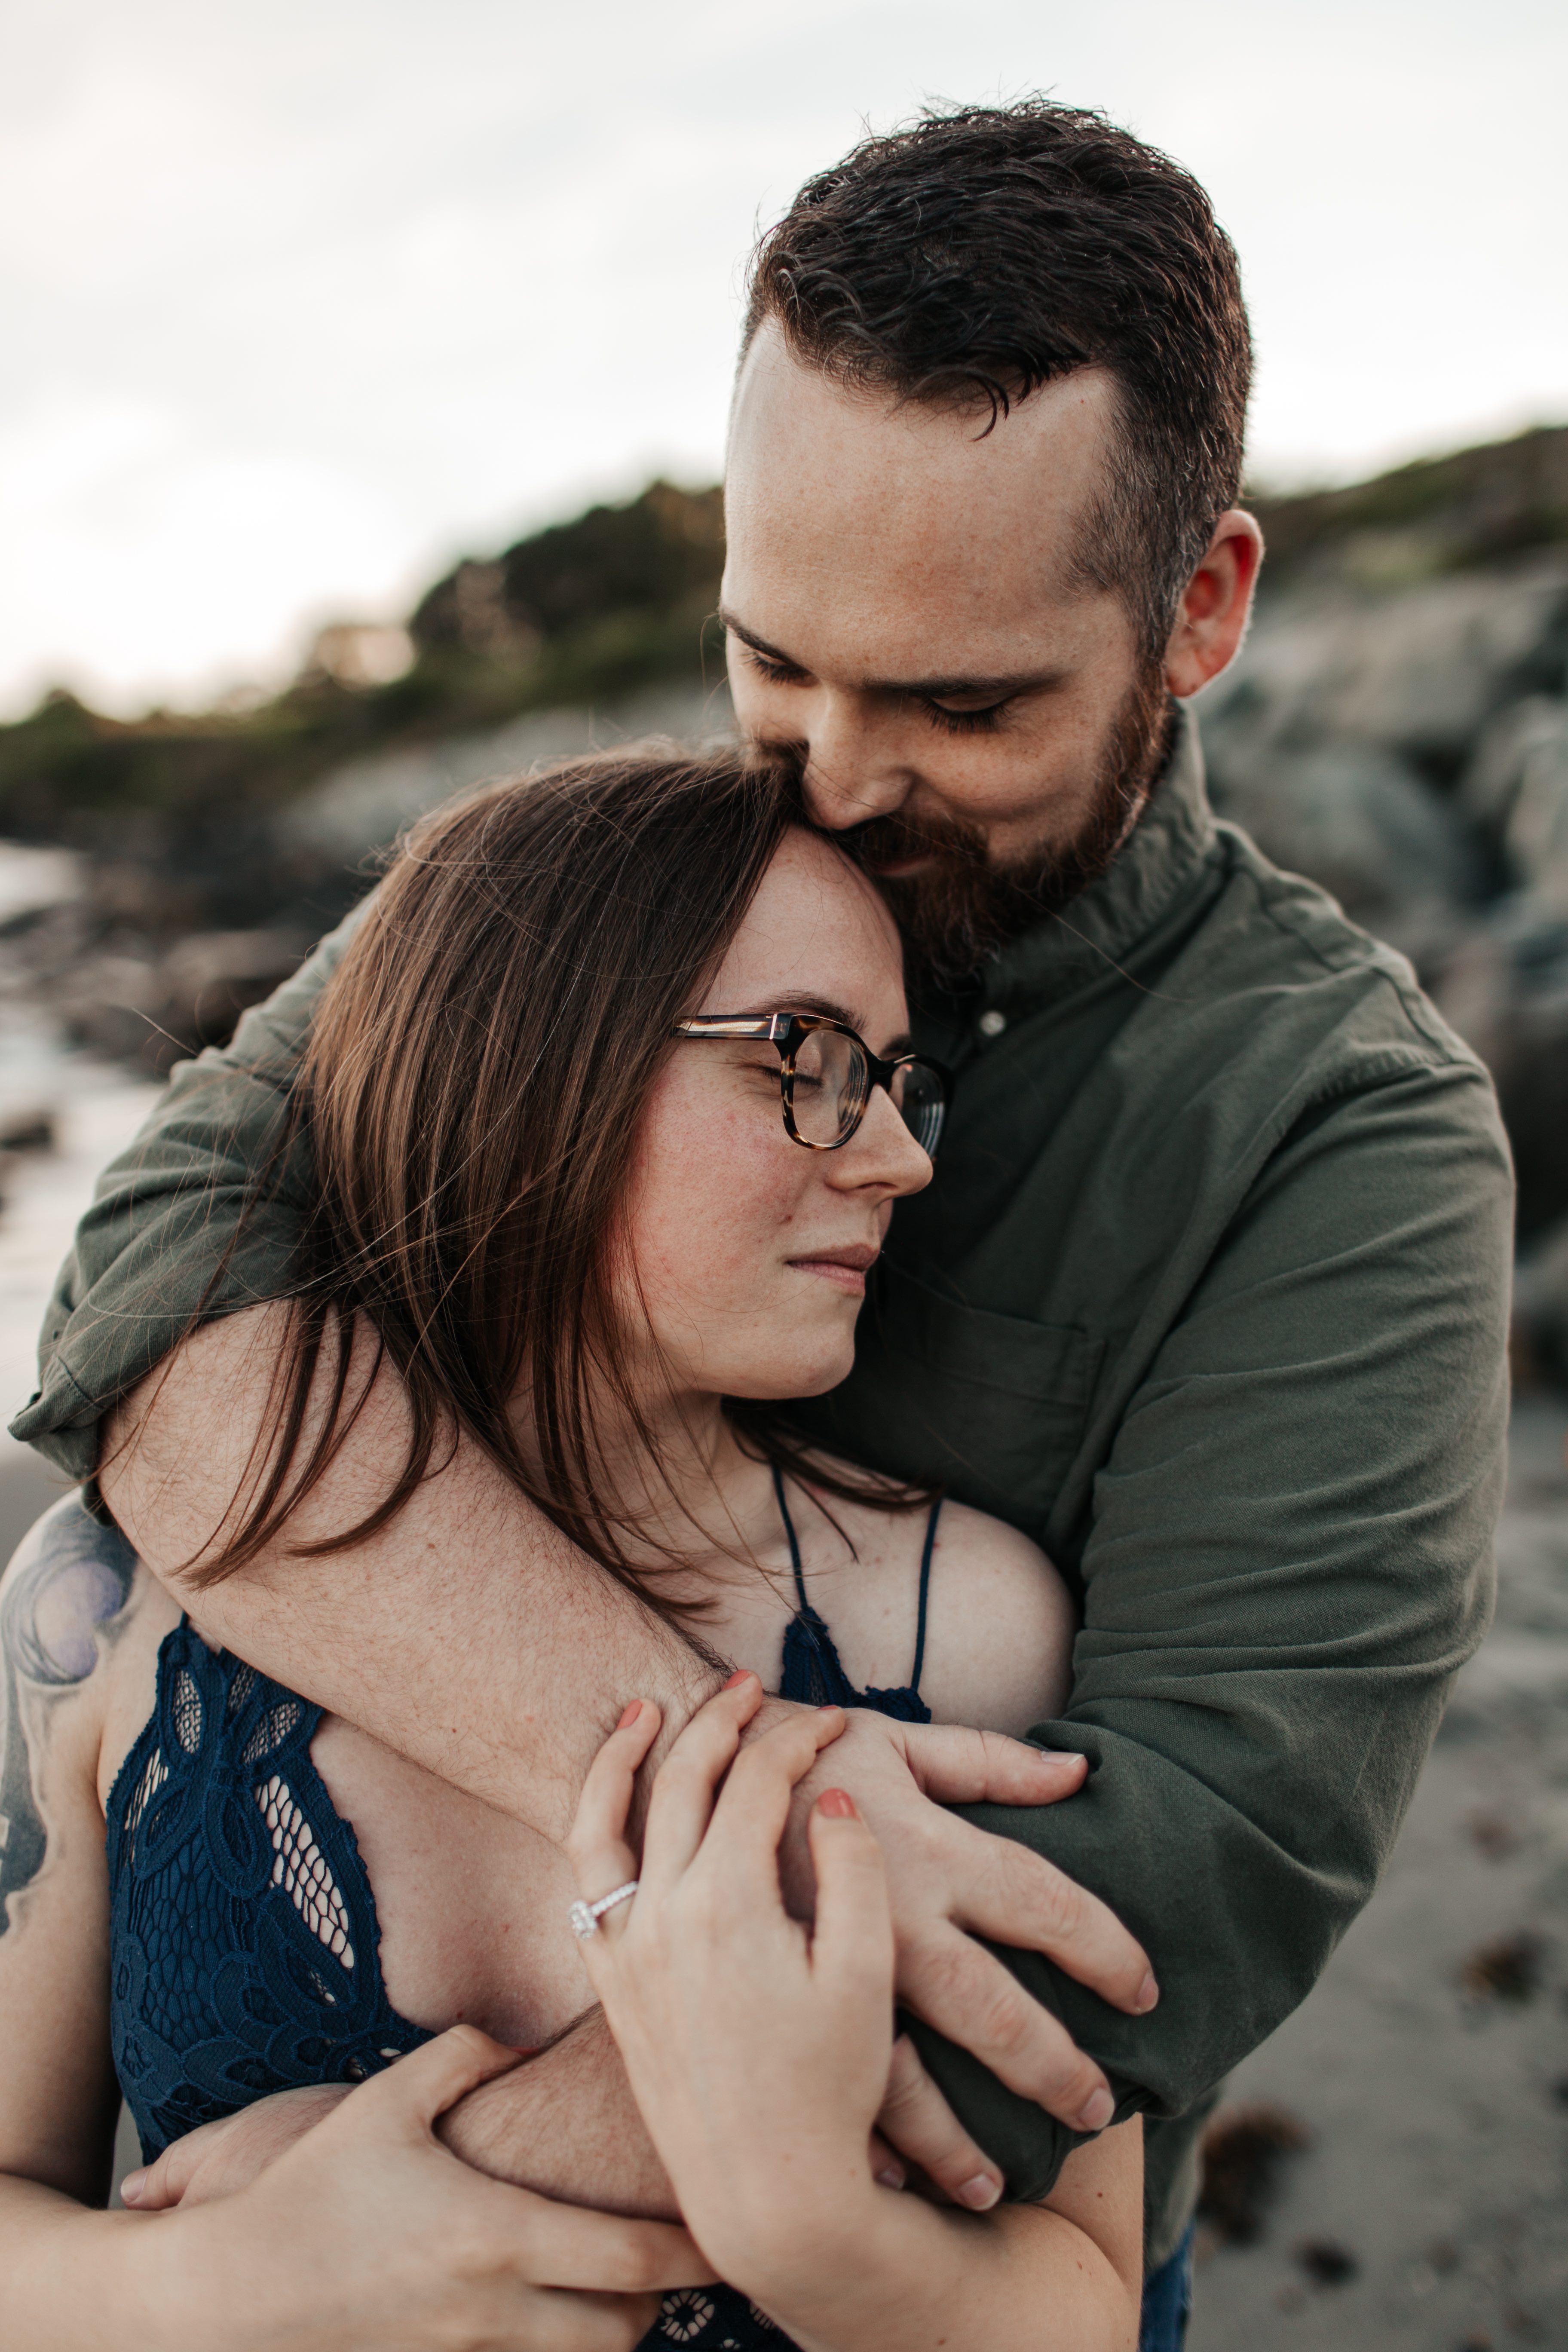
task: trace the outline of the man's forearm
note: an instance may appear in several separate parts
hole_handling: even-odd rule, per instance
[[[403,1458],[407,1422],[401,1383],[383,1370],[335,1459],[279,1538],[242,1570],[204,1590],[188,1580],[257,1475],[271,1412],[272,1383],[286,1309],[262,1307],[205,1327],[132,1393],[107,1429],[98,1475],[108,1507],[154,1574],[174,1591],[199,1628],[271,1676],[449,1781],[556,1839],[565,1835],[586,1768],[628,1696],[652,1697],[665,1711],[667,1740],[716,1683],[711,1670],[682,1639],[577,1549],[464,1437],[384,1528],[344,1550],[301,1558],[297,1548],[353,1528],[389,1490]]]
[[[501,2180],[563,2201],[643,2219],[679,2219],[669,2180],[649,2138],[602,2011],[595,2006],[565,2035],[516,2070],[470,2093],[441,2120],[437,2134],[466,2163]]]

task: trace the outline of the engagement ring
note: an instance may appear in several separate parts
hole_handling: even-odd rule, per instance
[[[579,1939],[586,1939],[598,1932],[598,1921],[601,1916],[637,1894],[639,1881],[635,1880],[623,1885],[591,1905],[580,1898],[570,1906],[568,1916],[573,1931]]]

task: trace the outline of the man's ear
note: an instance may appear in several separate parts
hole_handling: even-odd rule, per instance
[[[1189,580],[1165,654],[1164,677],[1168,690],[1179,699],[1192,696],[1230,664],[1245,635],[1264,548],[1261,531],[1254,517],[1235,508],[1220,517],[1202,561]]]

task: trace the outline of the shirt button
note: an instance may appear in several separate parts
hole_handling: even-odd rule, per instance
[[[981,1034],[989,1038],[996,1037],[1004,1032],[1007,1024],[1006,1014],[1000,1010],[993,1008],[981,1014],[977,1025]]]

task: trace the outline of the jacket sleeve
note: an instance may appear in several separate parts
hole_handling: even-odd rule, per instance
[[[1091,1759],[1085,1792],[1055,1809],[968,1808],[970,1819],[1033,1847],[1103,1898],[1147,1946],[1163,1991],[1157,2011],[1140,2021],[1115,2012],[1037,1956],[998,1948],[1000,1957],[1107,2069],[1130,2110],[1171,2116],[1192,2107],[1300,2002],[1378,1879],[1436,1732],[1450,1682],[1488,1626],[1504,1462],[1512,1184],[1507,1150],[1484,1075],[1450,1065],[1317,1108],[1268,1162],[1127,1411],[1095,1487],[1071,1709],[1035,1737]],[[991,2078],[967,2053],[917,2027],[927,2063],[1020,2197],[1046,2193],[1075,2137]]]
[[[105,1414],[177,1344],[198,1314],[222,1314],[277,1294],[288,1278],[310,1190],[310,1171],[297,1149],[289,1165],[274,1160],[285,1128],[289,1092],[317,999],[368,901],[353,911],[272,998],[243,1015],[230,1045],[176,1066],[158,1104],[129,1147],[104,1170],[54,1288],[39,1340],[39,1389],[9,1427],[69,1475],[86,1480],[96,1469],[100,1424]],[[273,1179],[256,1199],[258,1174],[270,1171]],[[242,1208],[252,1203],[237,1244]]]

